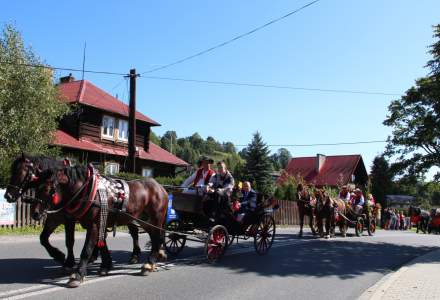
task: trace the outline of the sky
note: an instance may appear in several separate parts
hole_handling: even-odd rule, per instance
[[[250,143],[253,133],[259,131],[267,144],[305,144],[385,140],[392,130],[381,124],[386,117],[388,105],[414,84],[414,80],[427,74],[424,66],[429,58],[427,47],[433,43],[432,26],[440,22],[440,0],[321,0],[306,9],[252,34],[211,52],[171,67],[147,74],[153,76],[218,81],[253,83],[322,89],[355,90],[396,94],[392,95],[371,95],[207,84],[150,79],[142,76],[137,79],[137,104],[139,110],[161,124],[154,132],[160,135],[169,130],[175,130],[180,138],[197,132],[203,137],[212,136],[219,141],[230,141],[238,145]],[[85,69],[126,73],[132,68],[141,73],[172,62],[223,42],[301,7],[312,0],[250,1],[246,0],[202,1],[189,0],[137,1],[30,1],[3,1],[0,13],[0,27],[11,23],[21,32],[25,42],[48,64],[56,67],[81,68],[83,60],[83,49],[86,42]],[[368,170],[374,157],[384,151],[385,143],[357,145],[304,147],[287,147],[293,156],[361,154]],[[85,78],[123,101],[128,102],[127,81],[121,76],[87,74]],[[60,70],[55,76],[66,76],[69,72]],[[81,78],[81,72],[72,72],[77,79]]]

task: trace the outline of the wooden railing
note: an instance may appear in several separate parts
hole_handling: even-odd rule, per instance
[[[297,203],[293,201],[282,200],[278,200],[279,208],[274,214],[274,217],[276,224],[281,225],[299,225],[299,216]],[[304,221],[307,222],[307,220]]]

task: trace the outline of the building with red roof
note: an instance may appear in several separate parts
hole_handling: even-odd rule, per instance
[[[128,106],[121,101],[86,80],[75,80],[71,75],[61,78],[58,87],[60,100],[76,106],[75,111],[63,118],[55,135],[53,144],[61,147],[64,154],[69,157],[75,157],[80,163],[90,163],[101,166],[108,175],[128,170]],[[136,173],[146,176],[173,176],[177,167],[188,167],[187,163],[169,152],[156,145],[150,141],[151,127],[161,125],[140,112],[136,112]]]
[[[346,155],[326,156],[322,154],[318,154],[313,157],[297,157],[290,160],[283,175],[277,180],[282,183],[286,176],[292,176],[299,180],[304,180],[306,183],[320,187],[324,186],[339,187],[343,185],[352,184],[361,187],[366,187],[368,180],[368,175],[361,155]]]

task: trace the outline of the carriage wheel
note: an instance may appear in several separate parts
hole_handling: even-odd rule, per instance
[[[360,217],[359,217],[356,222],[355,227],[355,232],[356,236],[360,237],[362,235],[364,228],[364,220]]]
[[[186,235],[182,235],[172,232],[169,233],[166,233],[165,240],[165,248],[167,252],[168,253],[174,256],[178,255],[183,249],[185,245],[186,241]],[[167,230],[172,231],[179,231],[181,227],[180,222],[177,220],[172,220],[167,226]]]
[[[276,228],[275,221],[271,215],[263,215],[260,219],[258,225],[257,230],[254,236],[254,246],[256,251],[259,255],[263,255],[267,254],[272,245],[275,236]]]
[[[228,245],[229,235],[226,228],[221,225],[215,225],[210,231],[207,238],[205,245],[205,251],[209,262],[215,262],[223,256]]]
[[[368,223],[368,229],[367,227],[368,234],[369,236],[373,236],[376,230],[376,223],[374,219],[372,220],[370,219]]]

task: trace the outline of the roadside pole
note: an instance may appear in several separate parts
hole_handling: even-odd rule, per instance
[[[129,131],[128,138],[129,145],[128,149],[129,165],[129,171],[132,173],[136,173],[136,77],[138,76],[135,69],[131,69],[129,74],[130,82],[130,90],[129,113],[129,122],[128,127]]]

